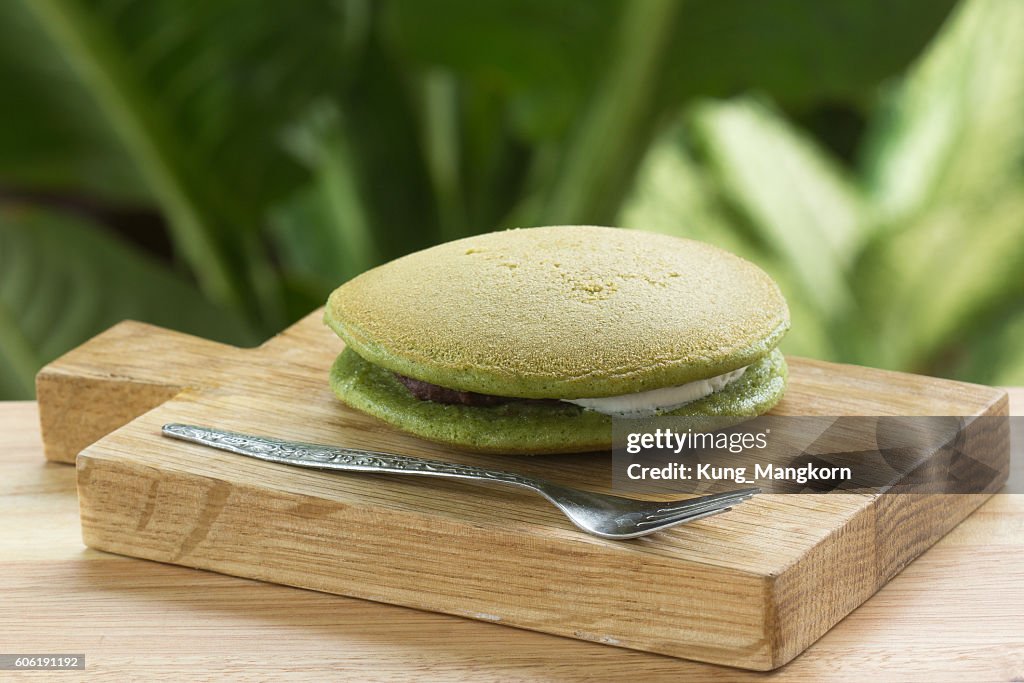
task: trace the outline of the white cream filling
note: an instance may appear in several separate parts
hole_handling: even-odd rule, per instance
[[[743,375],[747,367],[742,368],[717,376],[680,385],[624,395],[598,398],[562,399],[567,402],[613,417],[634,418],[649,417],[674,410],[684,405],[705,397],[723,388]]]

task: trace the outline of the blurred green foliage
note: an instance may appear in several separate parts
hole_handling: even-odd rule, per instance
[[[997,383],[1024,383],[1024,3],[1014,0],[775,0],[432,0],[317,0],[256,6],[244,0],[186,3],[170,0],[19,0],[0,4],[0,76],[7,104],[0,113],[0,398],[29,396],[37,367],[125,316],[237,343],[254,343],[321,303],[332,287],[370,266],[440,241],[503,227],[560,223],[616,224],[711,241],[760,263],[778,279],[792,307],[794,326],[783,347],[790,353]]]

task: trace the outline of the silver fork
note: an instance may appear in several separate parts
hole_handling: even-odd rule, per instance
[[[760,492],[756,487],[687,499],[661,502],[636,500],[575,489],[555,484],[542,479],[505,471],[384,453],[287,441],[183,424],[165,424],[162,429],[163,435],[267,461],[301,467],[325,470],[429,476],[465,480],[477,483],[513,485],[536,492],[551,502],[582,530],[606,539],[630,539],[728,511],[735,505]]]

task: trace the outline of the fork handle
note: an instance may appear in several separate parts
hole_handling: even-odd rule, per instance
[[[392,454],[280,440],[191,425],[172,423],[163,426],[162,433],[168,437],[199,444],[271,462],[315,469],[371,473],[383,473],[428,476],[515,485],[539,491],[544,481],[511,472]]]

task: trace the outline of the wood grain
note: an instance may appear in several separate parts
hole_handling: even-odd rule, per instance
[[[41,415],[48,457],[65,459],[82,437],[62,434],[86,421],[90,436],[136,418],[78,455],[78,481],[84,539],[89,546],[113,552],[319,590],[438,611],[631,648],[756,669],[774,669],[796,656],[983,501],[984,496],[762,496],[727,515],[628,543],[605,541],[577,533],[551,506],[525,493],[474,488],[456,483],[377,477],[341,477],[250,462],[240,469],[235,456],[160,438],[159,425],[170,421],[214,424],[223,428],[505,467],[502,457],[456,454],[387,429],[375,420],[342,408],[326,389],[325,373],[340,344],[313,315],[260,349],[238,350],[132,323],[122,325],[57,361],[39,375]],[[1006,414],[1006,394],[991,388],[797,359],[791,363],[792,388],[778,410],[779,414]],[[589,455],[517,460],[515,468],[573,485],[606,488]],[[123,384],[156,388],[127,409],[104,411],[104,403],[121,406]],[[155,407],[148,403],[163,392],[176,397]]]
[[[767,675],[566,639],[480,622],[133,559],[83,548],[80,536],[73,467],[43,463],[35,403],[0,403],[0,520],[0,652],[85,652],[88,670],[49,675],[64,681],[182,680],[521,681],[755,681],[771,677],[771,681],[1008,681],[1024,678],[1024,632],[1020,627],[1024,596],[1024,495],[997,494],[793,662]],[[1024,389],[1010,390],[1013,414],[1024,415]],[[5,673],[10,680],[43,680],[46,675]]]

